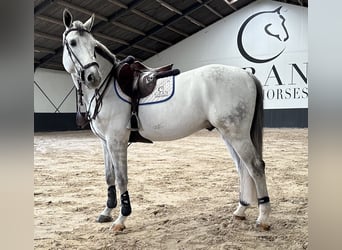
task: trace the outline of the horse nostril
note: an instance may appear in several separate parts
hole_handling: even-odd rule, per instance
[[[89,74],[87,78],[88,82],[93,82],[95,79],[94,74]]]

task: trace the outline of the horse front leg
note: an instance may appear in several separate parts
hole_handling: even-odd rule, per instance
[[[102,212],[97,219],[97,222],[103,223],[106,222],[111,222],[113,219],[111,215],[112,210],[117,206],[117,199],[116,195],[115,178],[114,165],[113,165],[111,157],[107,149],[107,144],[104,140],[103,143],[104,158],[105,168],[105,174],[106,182],[108,187],[107,192],[107,200],[105,209]]]
[[[121,231],[125,229],[124,223],[127,218],[131,213],[131,207],[130,200],[127,188],[128,181],[127,172],[127,141],[111,140],[113,141],[107,142],[107,149],[111,158],[112,162],[114,166],[114,170],[116,183],[121,195],[121,206],[120,213],[118,217],[114,222],[111,227],[114,231]]]

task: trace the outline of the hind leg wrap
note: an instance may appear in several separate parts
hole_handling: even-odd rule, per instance
[[[265,203],[269,203],[270,201],[270,200],[268,196],[264,196],[266,197],[260,198],[258,200],[258,205],[265,204]]]

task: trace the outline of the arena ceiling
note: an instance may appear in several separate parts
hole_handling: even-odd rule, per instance
[[[92,32],[95,37],[104,44],[120,59],[132,54],[139,60],[143,61],[175,44],[197,32],[253,2],[253,0],[133,0],[34,0],[34,61],[35,69],[39,67],[60,70],[64,70],[62,64],[62,34],[65,29],[63,24],[62,15],[64,8],[69,9],[76,20],[86,21],[93,12],[96,16]],[[308,0],[278,0],[281,2],[308,7]]]

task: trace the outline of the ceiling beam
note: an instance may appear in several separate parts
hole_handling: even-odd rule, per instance
[[[207,27],[202,23],[193,18],[189,16],[185,16],[185,18],[194,24],[203,28]]]
[[[147,36],[149,36],[153,35],[157,32],[163,28],[167,28],[170,29],[170,27],[169,26],[185,16],[185,15],[189,15],[206,4],[210,3],[213,0],[206,0],[201,3],[197,2],[193,4],[184,10],[182,15],[176,15],[170,18],[166,21],[165,21],[163,26],[157,26],[146,32]],[[134,39],[133,39],[130,45],[125,45],[120,47],[114,51],[115,54],[120,53],[124,50],[136,44],[146,38],[144,36],[140,36]]]
[[[107,1],[121,8],[128,9],[128,6],[116,0],[109,0]]]
[[[134,10],[136,9],[130,11],[137,15],[149,21],[159,25],[163,25],[163,23],[152,17],[138,10]]]
[[[95,37],[99,37],[110,41],[125,45],[128,45],[129,43],[123,40],[115,38],[112,37],[98,32],[94,32],[93,34]]]
[[[42,32],[36,31],[34,31],[34,35],[40,37],[47,39],[56,41],[61,42],[62,42],[62,37],[57,36]]]
[[[40,52],[44,53],[53,54],[55,53],[55,51],[51,49],[37,46],[34,46],[34,52],[40,53]]]
[[[231,0],[224,0],[225,3],[231,8],[235,11],[238,9],[234,6],[233,7],[233,3],[237,2],[233,0],[229,1]]]
[[[104,16],[97,13],[95,13],[95,18],[99,19],[107,24],[108,22],[116,26],[134,33],[137,34],[141,35],[145,35],[144,33],[139,30],[136,29],[128,26],[128,25],[123,24],[116,21],[115,21],[117,18],[110,17],[108,18]],[[61,5],[68,8],[73,9],[85,14],[92,15],[93,13],[93,11],[88,10],[84,8],[68,2],[66,2],[62,0],[55,0],[57,4]],[[93,30],[100,27],[99,26],[99,25],[94,25]],[[119,5],[126,8],[130,8],[128,6],[124,5]],[[114,2],[117,4],[119,3],[116,1],[111,1],[109,2]],[[116,17],[118,17],[117,14]],[[102,23],[101,27],[103,25]]]
[[[207,9],[220,18],[223,18],[223,15],[222,15],[218,12],[208,5],[204,5]]]
[[[163,23],[156,19],[138,10],[134,9],[130,9],[131,12],[141,17],[142,18],[147,20],[151,22],[161,26],[164,25]],[[169,46],[173,44],[169,42],[162,39],[158,38],[154,36],[150,36],[149,38],[151,39],[167,45]],[[121,3],[115,0],[107,0],[110,2],[116,5],[122,7],[120,8],[128,9],[128,6]],[[178,34],[180,32],[182,32],[177,30]],[[176,30],[175,28],[174,30]]]
[[[112,3],[114,3],[113,4],[130,11],[139,16],[143,18],[161,26],[165,25],[164,24],[158,20],[142,12],[131,7],[120,2],[116,0],[107,0]],[[154,39],[156,38],[152,36],[151,39],[161,42],[165,44],[169,44],[169,42],[159,39]],[[173,28],[172,30],[177,33],[184,35],[186,33],[184,33]],[[185,36],[188,36],[187,33]]]
[[[53,2],[54,4],[54,0],[46,0],[42,2],[34,8],[34,15],[37,15],[41,13],[47,9]]]
[[[152,35],[150,35],[149,38],[156,41],[164,44],[169,46],[174,45],[172,43],[164,40]]]
[[[75,10],[87,15],[91,16],[94,12],[86,9],[77,5],[73,4],[69,2],[67,2],[63,0],[54,0],[58,5]],[[96,18],[101,20],[102,21],[106,21],[107,23],[108,19],[106,17],[97,13],[95,13],[95,16]]]
[[[109,36],[106,35],[99,32],[93,32],[93,34],[95,37],[99,37],[107,40],[121,44],[128,45],[126,44],[130,44],[129,43],[121,39],[116,38]],[[37,18],[51,23],[53,23],[57,25],[64,26],[63,22],[51,17],[40,15],[39,15],[35,17]],[[47,38],[46,35],[42,34],[39,31],[38,33],[38,37],[39,35],[45,38]],[[55,38],[57,38],[56,36]]]
[[[223,18],[223,15],[222,15],[211,7],[209,5],[205,4],[203,6],[218,17],[221,18]],[[196,0],[200,3],[204,2],[201,0],[200,0]]]
[[[194,24],[203,28],[206,27],[206,26],[197,20],[196,20],[193,18],[187,15],[185,15],[179,10],[170,4],[167,3],[162,0],[155,0],[159,3],[164,7],[173,12],[177,13],[177,14],[182,16]]]
[[[174,7],[172,5],[165,2],[161,0],[156,0],[157,2],[161,4],[161,5],[169,10],[178,14],[181,15],[183,14],[181,11]]]
[[[166,26],[167,29],[176,33],[185,37],[186,37],[190,36],[186,33],[173,28],[174,27],[169,26]]]
[[[136,44],[134,45],[132,45],[132,47],[145,51],[153,54],[157,54],[157,51],[150,49],[144,47]]]
[[[137,29],[131,27],[127,25],[120,23],[116,21],[110,21],[110,23],[116,26],[131,32],[137,34],[145,36],[146,34],[143,32]]]
[[[107,21],[103,21],[98,23],[93,26],[93,30],[95,30],[101,27],[107,23],[108,22],[112,22],[117,20],[122,16],[128,12],[126,11],[129,11],[135,8],[139,5],[143,3],[146,0],[135,0],[130,3],[124,6],[126,7],[115,12],[107,18],[109,20]],[[114,0],[112,1],[116,2]]]
[[[64,26],[63,22],[61,20],[54,18],[43,15],[36,15],[38,16],[34,16],[37,18],[44,21],[52,23],[57,25]]]
[[[144,13],[137,10],[132,10],[130,11],[141,17],[152,22],[161,26],[165,25],[161,22],[152,17],[149,16]],[[155,39],[155,37],[154,36],[150,36],[150,38],[159,42],[161,42],[165,44],[169,45],[170,43],[164,40],[160,39]],[[172,31],[187,37],[188,35],[183,32],[179,31],[179,30],[174,28],[170,28]]]

